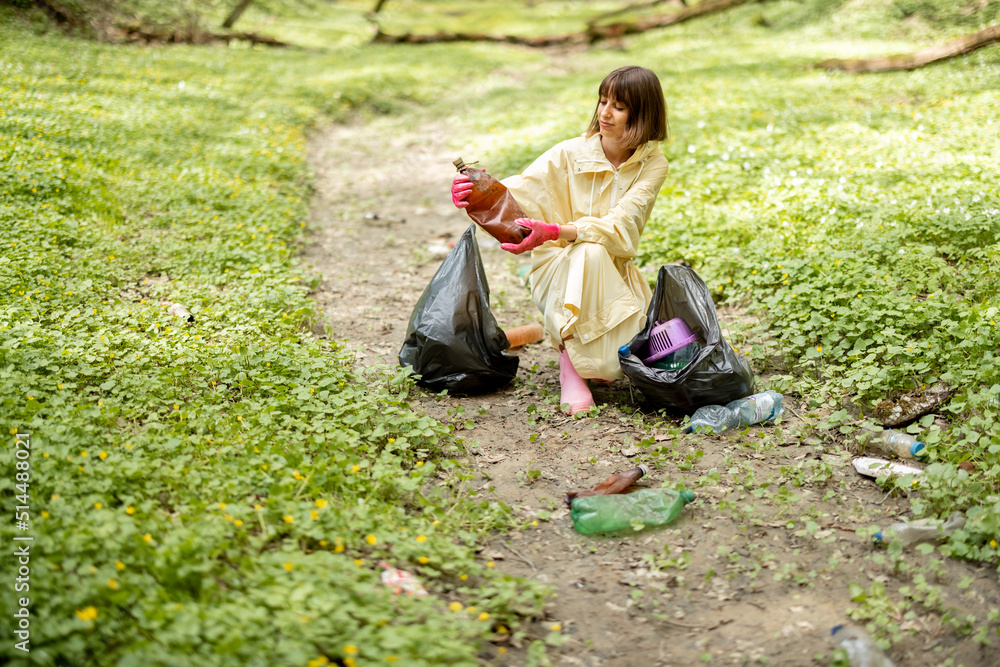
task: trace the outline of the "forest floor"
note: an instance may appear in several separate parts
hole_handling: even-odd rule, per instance
[[[845,622],[861,587],[872,597],[899,590],[893,563],[860,530],[905,516],[910,504],[853,471],[847,446],[834,431],[802,437],[819,417],[791,395],[783,422],[733,434],[676,436],[653,414],[633,416],[625,382],[593,391],[602,411],[595,417],[570,418],[559,414],[557,354],[540,343],[521,349],[518,379],[497,393],[473,397],[438,396],[418,389],[412,405],[441,421],[453,422],[467,444],[468,462],[482,477],[469,485],[469,493],[509,504],[525,520],[526,530],[496,535],[481,554],[505,573],[551,584],[558,594],[529,632],[544,639],[557,623],[563,642],[548,651],[553,664],[591,666],[689,665],[693,663],[806,665],[825,664],[832,649],[830,628]],[[442,260],[440,246],[457,241],[470,221],[451,205],[448,191],[453,171],[444,128],[438,121],[404,124],[397,117],[326,128],[313,134],[310,152],[316,175],[311,237],[304,259],[323,280],[314,293],[335,339],[350,341],[359,365],[396,364],[411,310]],[[940,600],[902,605],[885,595],[884,615],[893,623],[891,657],[903,665],[1000,664],[1000,651],[955,632],[942,617],[948,608],[985,618],[987,608],[1000,606],[996,575],[990,568],[913,552],[912,565],[928,569],[928,583],[940,588]],[[640,486],[682,482],[698,495],[672,526],[623,538],[594,538],[575,533],[561,499],[568,491],[589,488],[614,472],[634,467],[639,460],[650,464],[651,473]],[[480,247],[491,290],[491,306],[501,328],[541,321],[518,269],[525,263],[480,234]],[[526,649],[500,634],[480,654],[487,665],[524,665]],[[740,313],[720,309],[724,329]]]

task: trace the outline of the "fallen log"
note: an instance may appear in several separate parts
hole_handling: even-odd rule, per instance
[[[811,66],[819,69],[838,69],[853,73],[860,73],[916,69],[934,63],[969,53],[978,49],[1000,41],[1000,23],[965,36],[947,44],[930,47],[911,53],[864,59],[828,59]]]
[[[646,1],[632,3],[619,8],[596,15],[587,20],[587,25],[591,26],[601,21],[633,11],[646,9],[668,2],[675,1],[686,7],[687,5],[687,0],[644,0]]]
[[[379,27],[372,39],[373,43],[394,44],[421,44],[455,42],[492,42],[514,44],[533,47],[544,47],[571,44],[586,43],[586,33],[582,32],[563,35],[535,37],[525,37],[514,35],[494,35],[478,33],[450,33],[441,31],[431,34],[423,34],[405,33],[396,35],[385,33]]]
[[[695,5],[687,7],[683,10],[654,16],[627,23],[623,22],[608,24],[601,26],[590,26],[586,31],[590,42],[618,38],[625,35],[636,34],[684,22],[733,8],[747,3],[762,3],[770,0],[706,0]]]
[[[152,29],[139,26],[120,26],[120,38],[126,41],[150,43],[205,44],[216,42],[249,41],[253,45],[261,44],[278,48],[285,48],[293,46],[269,36],[251,32],[228,32],[220,33],[204,32],[196,30],[166,29]]]
[[[544,47],[577,44],[589,44],[604,40],[614,40],[626,35],[636,34],[683,22],[729,9],[743,4],[767,2],[771,0],[706,0],[695,5],[679,11],[654,16],[632,22],[621,22],[598,26],[590,24],[584,31],[559,35],[536,37],[525,37],[504,34],[494,35],[475,33],[457,33],[439,32],[432,34],[422,34],[406,33],[396,35],[385,33],[378,27],[372,41],[376,43],[395,44],[421,44],[470,41],[507,43],[535,47]]]

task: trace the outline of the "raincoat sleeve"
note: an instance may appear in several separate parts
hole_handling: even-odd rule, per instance
[[[564,142],[552,147],[540,156],[519,175],[515,175],[502,180],[503,184],[508,188],[516,201],[528,217],[554,224],[569,224],[573,221],[566,218],[564,212],[570,210],[567,206],[568,202],[557,202],[558,196],[554,189],[555,182],[565,184],[570,170],[570,159],[564,148]],[[568,190],[564,187],[560,190]]]
[[[668,163],[664,157],[657,160],[650,159],[651,165],[646,165],[635,182],[629,188],[607,215],[601,217],[586,216],[572,222],[578,229],[577,241],[597,243],[605,247],[611,255],[624,258],[632,258],[637,254],[638,244],[645,224],[648,220],[657,196],[668,172]]]

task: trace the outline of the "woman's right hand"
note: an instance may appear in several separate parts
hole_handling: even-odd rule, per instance
[[[453,204],[458,208],[466,208],[471,204],[465,199],[473,188],[473,184],[467,175],[460,173],[454,177],[451,191]]]

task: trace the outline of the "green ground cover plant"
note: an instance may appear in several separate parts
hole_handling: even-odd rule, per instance
[[[311,334],[320,315],[307,295],[311,280],[295,256],[304,239],[310,175],[305,162],[305,132],[320,119],[383,112],[422,94],[418,67],[383,67],[372,77],[360,57],[344,68],[344,53],[315,61],[313,56],[224,49],[112,47],[57,36],[29,36],[9,11],[0,21],[0,246],[0,395],[9,445],[0,454],[6,474],[0,486],[5,503],[30,505],[27,532],[5,521],[3,536],[31,534],[32,663],[39,664],[372,664],[475,664],[478,640],[539,611],[545,588],[497,574],[474,550],[483,535],[514,525],[508,507],[464,500],[454,490],[471,476],[450,460],[462,446],[447,426],[412,411],[406,402],[413,383],[398,369],[353,370],[351,349]],[[432,592],[428,598],[394,597],[379,581],[381,559],[415,572]],[[15,466],[14,436],[30,433],[30,465]],[[10,641],[2,649],[5,661],[25,662]],[[7,589],[2,614],[9,619],[17,603]],[[173,303],[184,304],[194,321],[170,314]]]
[[[303,241],[309,174],[304,161],[305,133],[320,119],[357,122],[373,114],[433,113],[452,129],[450,147],[502,176],[517,171],[552,143],[583,131],[603,74],[620,65],[640,61],[663,78],[675,139],[663,147],[673,166],[643,240],[642,268],[651,276],[662,262],[686,260],[707,280],[718,302],[744,307],[759,322],[733,334],[771,386],[795,394],[826,416],[810,432],[854,431],[844,403],[867,414],[878,399],[944,382],[954,389],[944,426],[927,417],[912,428],[926,438],[933,462],[912,501],[918,515],[968,510],[969,525],[940,547],[942,554],[996,564],[1000,513],[1000,387],[997,358],[1000,197],[997,193],[1000,52],[995,47],[918,72],[855,76],[809,69],[816,60],[911,51],[995,20],[995,3],[956,18],[943,1],[873,0],[866,2],[774,2],[630,39],[624,53],[611,46],[554,56],[494,45],[366,47],[369,3],[338,3],[322,10],[331,20],[310,23],[307,11],[285,8],[272,33],[324,51],[102,46],[33,31],[0,10],[0,172],[0,400],[14,432],[32,432],[30,492],[36,553],[32,583],[48,630],[33,637],[39,657],[80,662],[122,658],[122,664],[203,664],[344,663],[473,664],[477,639],[539,609],[544,590],[498,576],[474,555],[484,533],[513,525],[506,507],[454,500],[465,473],[449,459],[460,445],[446,427],[408,410],[409,380],[388,368],[357,377],[349,349],[310,334],[320,315],[307,295],[309,278],[294,256]],[[413,13],[427,10],[426,28],[544,33],[580,27],[561,13],[549,24],[532,20],[531,7],[504,14],[463,4],[402,2],[383,19],[387,29],[417,28]],[[390,597],[376,582],[381,557],[412,569],[432,588],[432,601]],[[857,597],[857,619],[877,618],[879,606],[905,604],[875,593]],[[931,608],[922,572],[910,572],[915,599]],[[189,324],[167,312],[171,303],[184,303],[196,319]],[[249,30],[270,16],[256,7],[245,16]],[[19,493],[14,478],[0,482],[5,499]],[[0,460],[13,471],[13,450],[4,449]]]

